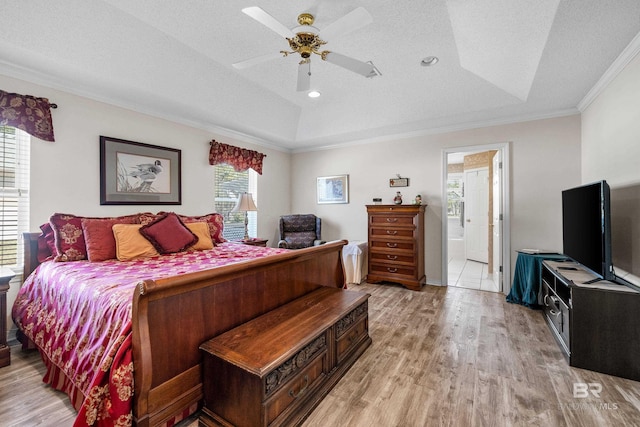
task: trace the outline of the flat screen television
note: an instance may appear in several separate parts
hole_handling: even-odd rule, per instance
[[[575,261],[581,264],[592,272],[597,275],[598,279],[614,280],[615,276],[612,264],[611,233],[610,189],[605,180],[562,191],[563,233],[563,253]]]

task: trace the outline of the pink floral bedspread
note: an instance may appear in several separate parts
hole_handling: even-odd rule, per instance
[[[123,262],[115,260],[100,262],[79,261],[73,262],[44,262],[27,279],[22,286],[12,309],[12,316],[16,324],[39,348],[47,369],[43,381],[68,394],[74,406],[79,412],[73,426],[123,426],[132,424],[133,369],[131,342],[131,311],[134,288],[140,280],[164,278],[262,257],[287,251],[283,249],[257,247],[233,243],[223,243],[211,250],[187,252]]]

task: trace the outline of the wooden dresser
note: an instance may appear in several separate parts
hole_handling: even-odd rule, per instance
[[[368,272],[367,281],[375,283],[384,281],[398,283],[412,290],[419,290],[426,282],[424,262],[424,217],[425,205],[367,205],[368,217]]]

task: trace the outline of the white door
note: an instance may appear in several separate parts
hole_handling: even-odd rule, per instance
[[[474,169],[465,171],[465,195],[464,199],[465,203],[465,218],[464,222],[465,232],[465,251],[467,259],[484,263],[488,263],[488,252],[489,214],[488,210],[489,202],[488,166],[484,168]]]
[[[501,272],[502,260],[502,249],[501,245],[502,233],[502,224],[501,217],[502,213],[501,192],[502,185],[501,181],[502,177],[502,164],[500,160],[500,151],[497,151],[493,158],[493,189],[492,193],[493,197],[493,216],[492,220],[493,228],[493,277],[494,283],[498,284],[500,291],[502,288]]]

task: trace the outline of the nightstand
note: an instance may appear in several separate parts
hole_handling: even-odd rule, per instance
[[[235,242],[245,244],[245,245],[256,246],[266,247],[267,245],[268,239],[255,238],[251,238],[248,240],[237,240],[233,242]]]
[[[7,343],[7,327],[6,323],[7,319],[6,294],[9,289],[9,281],[15,277],[15,273],[9,268],[4,267],[0,269],[0,367],[2,367],[10,365],[10,348]]]

